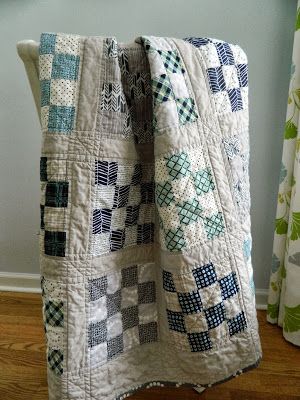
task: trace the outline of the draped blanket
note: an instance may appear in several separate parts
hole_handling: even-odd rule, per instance
[[[250,209],[248,168],[249,154],[248,131],[248,80],[246,55],[239,46],[208,38],[177,39],[140,36],[131,44],[120,44],[113,38],[46,32],[41,34],[39,50],[39,70],[41,101],[42,149],[40,169],[41,193],[40,263],[44,324],[46,332],[49,400],[114,400],[123,398],[142,387],[171,385],[178,386],[207,387],[228,379],[258,365],[261,355],[256,315],[251,259]]]

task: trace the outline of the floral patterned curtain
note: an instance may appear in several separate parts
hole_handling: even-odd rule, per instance
[[[279,187],[272,260],[272,264],[268,302],[267,320],[272,323],[276,323],[283,328],[283,337],[292,343],[300,346],[300,116],[299,112],[300,108],[300,0],[298,5],[294,39],[291,74],[283,147],[281,168],[279,180]]]

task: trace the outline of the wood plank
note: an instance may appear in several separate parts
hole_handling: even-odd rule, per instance
[[[45,337],[41,311],[42,303],[40,294],[0,292],[0,400],[48,400],[45,346]],[[200,395],[191,388],[153,388],[141,390],[129,398],[133,400],[200,400],[214,400],[218,399],[227,400],[291,400],[300,399],[300,348],[284,341],[281,328],[267,323],[265,311],[258,311],[258,316],[263,353],[263,359],[257,368],[229,381],[206,390]]]

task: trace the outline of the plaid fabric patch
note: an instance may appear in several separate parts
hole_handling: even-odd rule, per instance
[[[162,103],[174,98],[174,95],[170,80],[169,79],[168,75],[164,74],[163,74],[158,77],[153,78],[152,81],[152,90],[153,98],[155,103]]]
[[[198,115],[195,109],[195,104],[193,99],[191,98],[177,98],[176,101],[177,110],[179,118],[180,124],[184,125],[184,124],[193,122],[197,120],[198,116]]]
[[[207,232],[207,236],[210,240],[216,236],[220,236],[219,235],[224,232],[224,227],[223,218],[221,213],[216,213],[218,214],[211,216],[213,217],[206,217],[204,222],[205,228]]]
[[[161,50],[157,50],[160,55],[164,63],[166,70],[172,73],[182,73],[182,75],[185,71],[183,67],[182,66],[181,60],[178,54],[177,50],[171,50],[167,51]]]
[[[201,170],[193,174],[193,178],[197,194],[200,195],[207,193],[210,191],[215,189],[215,185],[212,177],[211,170],[208,168]]]
[[[245,330],[247,326],[245,315],[243,311],[237,315],[233,318],[228,321],[228,325],[229,331],[230,336],[232,336]]]
[[[68,205],[68,195],[69,183],[67,182],[60,182],[48,181],[46,186],[45,201],[45,205],[49,207],[67,207]]]
[[[166,162],[166,166],[168,170],[171,179],[178,179],[186,176],[191,173],[190,172],[190,161],[188,155],[184,152],[177,154],[173,154],[173,155],[169,157],[165,157]]]
[[[45,230],[44,243],[44,250],[45,254],[52,256],[64,257],[65,255],[66,239],[66,232],[54,232]]]
[[[168,206],[175,200],[171,185],[168,181],[163,184],[159,184],[161,183],[156,184],[156,200],[160,207]]]
[[[48,349],[48,353],[47,358],[48,364],[50,368],[55,374],[59,376],[63,374],[63,353],[61,350],[57,349]]]
[[[61,301],[52,301],[50,300],[45,302],[44,309],[46,325],[47,324],[51,326],[58,326],[62,327],[63,325],[64,320],[63,307],[63,302]]]

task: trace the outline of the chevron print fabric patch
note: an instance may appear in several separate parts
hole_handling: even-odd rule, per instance
[[[125,113],[127,108],[126,100],[123,91],[121,84],[117,83],[104,83],[103,85],[101,97],[101,102],[100,106],[101,110],[106,111],[111,111]]]

